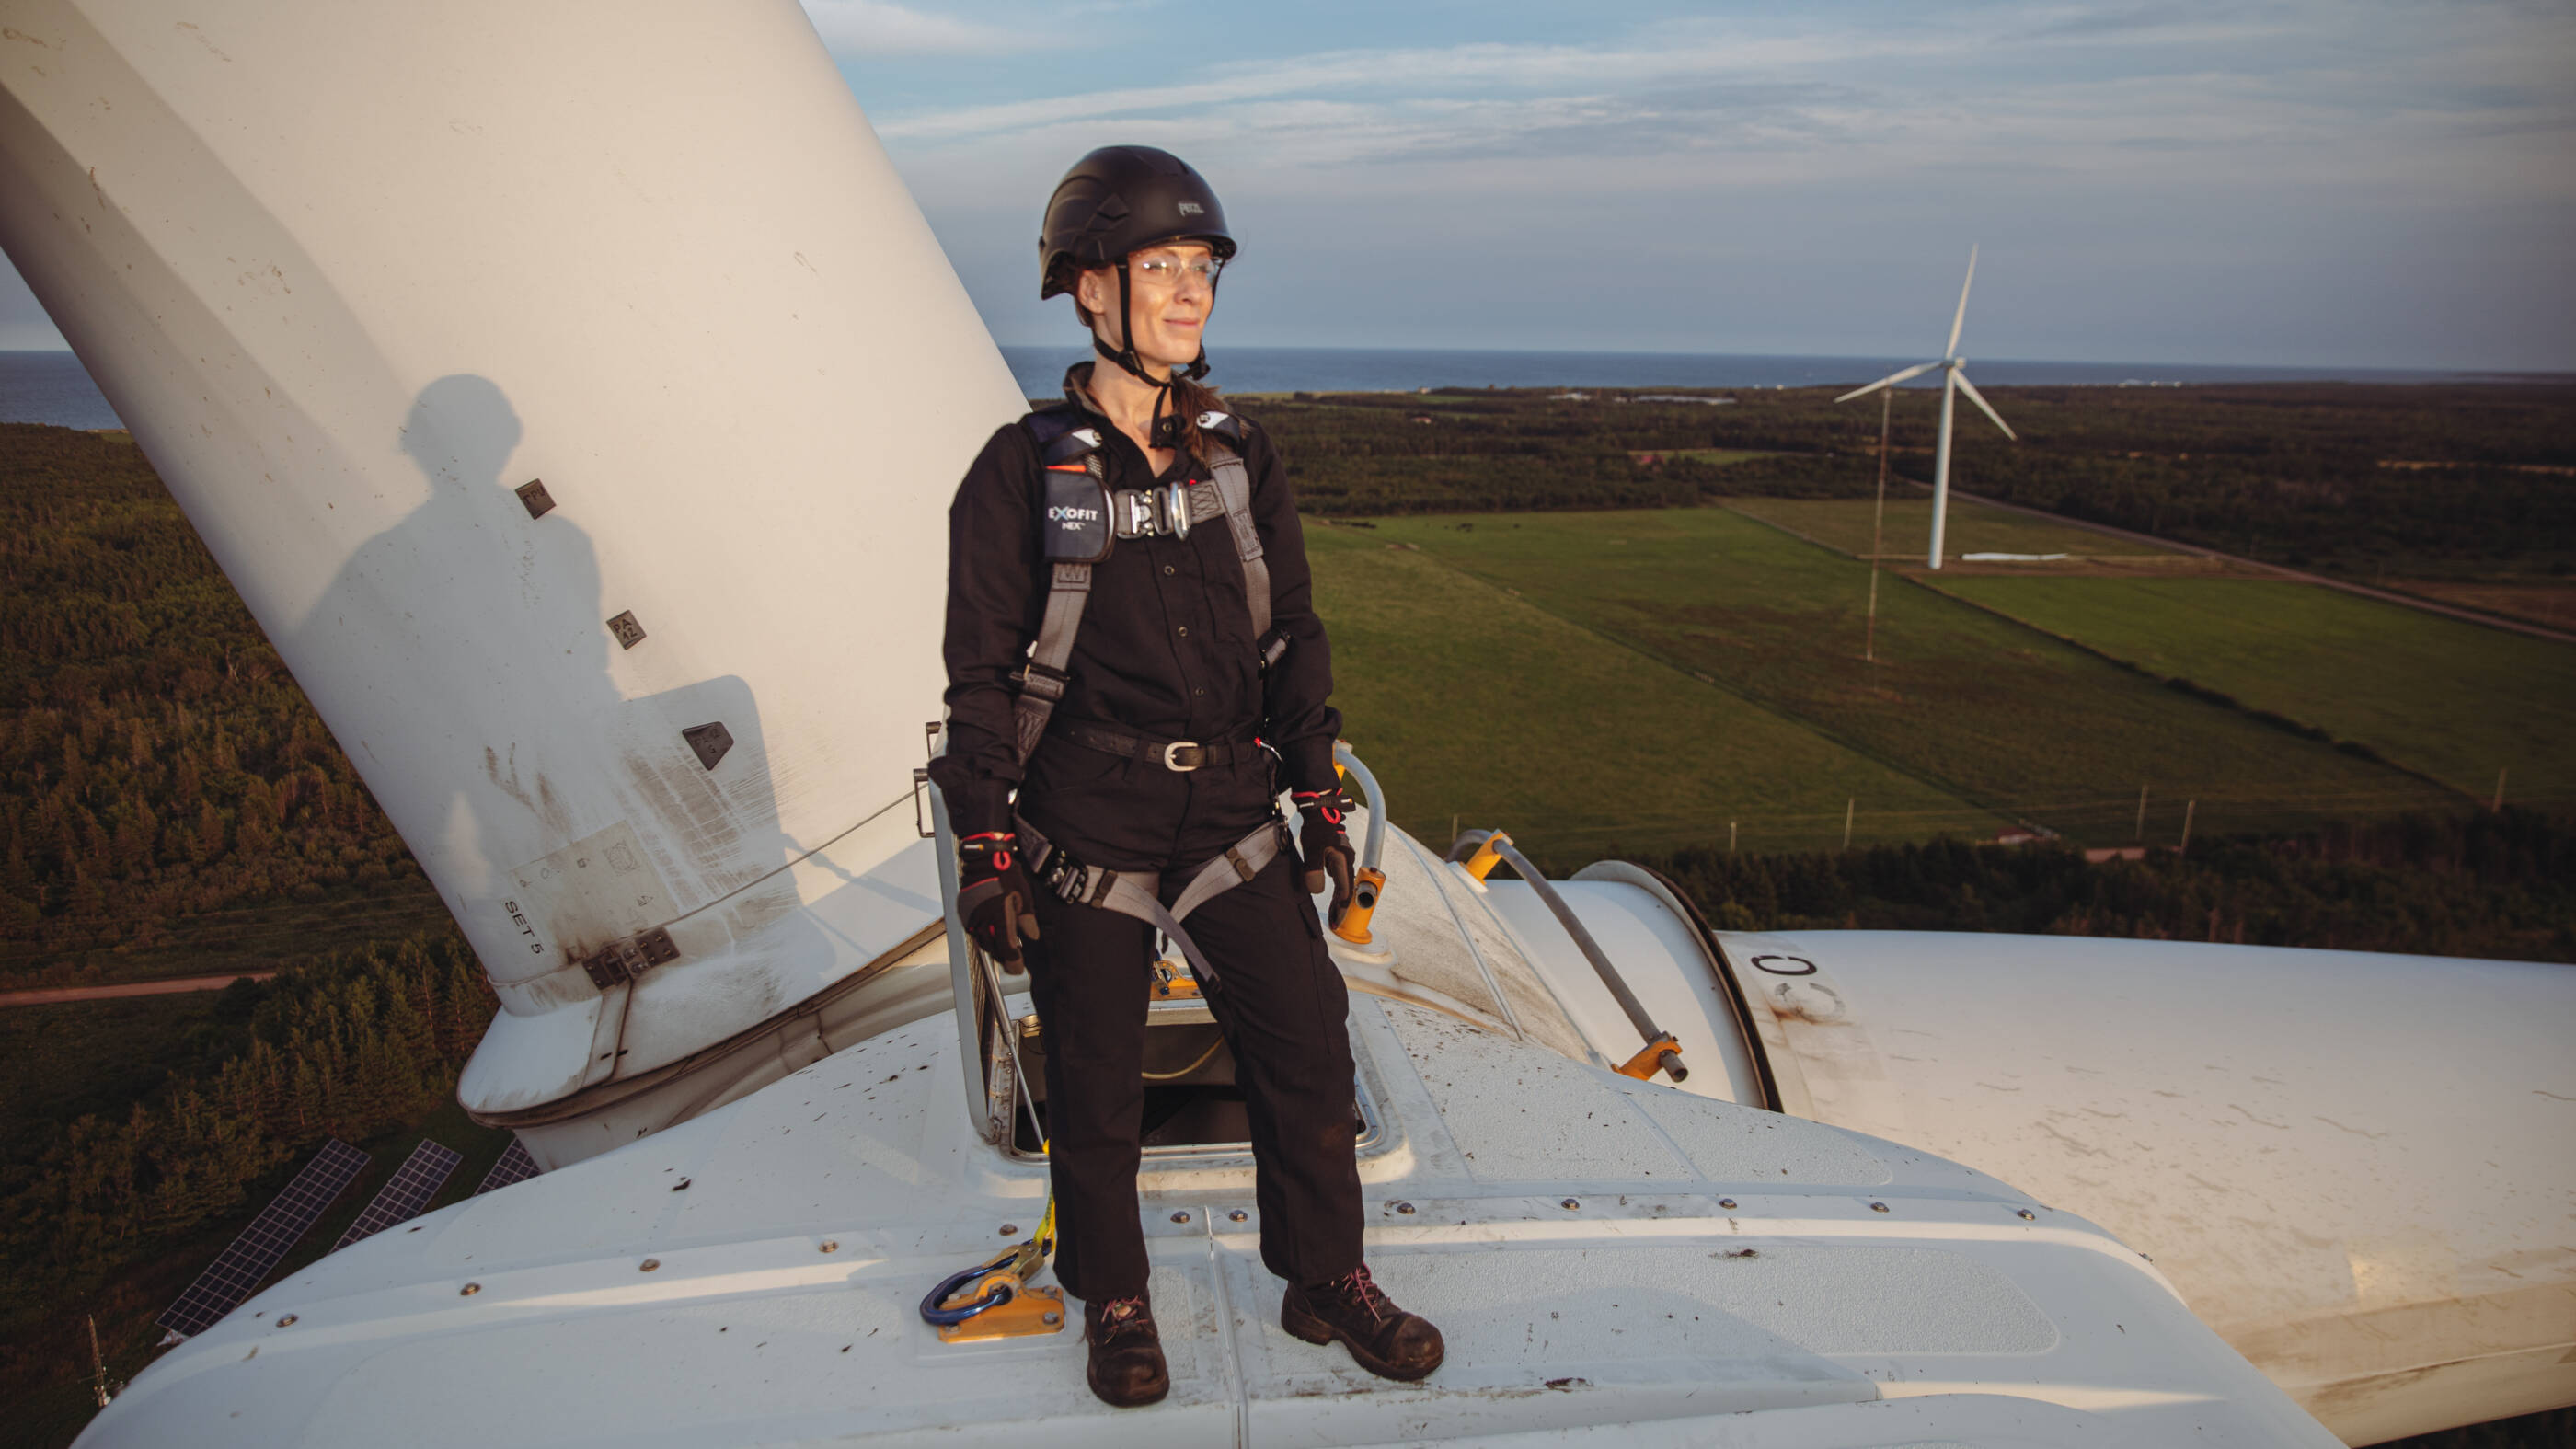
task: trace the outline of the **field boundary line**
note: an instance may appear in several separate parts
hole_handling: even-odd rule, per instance
[[[1908,575],[1905,580],[1925,590],[2040,635],[2101,660],[2127,672],[2217,708],[2228,710],[2259,724],[2397,772],[2476,804],[2478,798],[2467,790],[2385,756],[2365,742],[2347,739],[2318,726],[2279,712],[2249,704],[2230,693],[2180,675],[2163,675],[2137,662],[2013,614],[1997,606],[1957,594],[1923,578]]]
[[[1516,591],[1509,591],[1418,545],[1414,551],[1470,583],[1528,607],[1571,628],[1643,658],[1651,664],[1728,695],[1749,706],[1818,737],[1899,776],[1922,784],[1989,816],[2012,823],[2027,823],[2023,814],[1888,758],[1803,715],[1793,713],[1740,687],[1658,654],[1639,643],[1559,613]]]
[[[2099,533],[2242,566],[2255,571],[2466,622],[2565,644],[2576,644],[2576,634],[2539,624],[2507,618],[2258,560],[2176,540],[2167,539],[1970,492],[1953,485],[1951,494],[1985,505]],[[1891,474],[1913,487],[1930,492],[1931,484]]]
[[[1975,609],[2015,627],[2049,639],[2138,677],[2264,726],[2333,749],[2475,803],[2476,797],[2463,789],[2387,758],[2372,747],[2357,741],[2347,741],[2319,727],[2276,712],[2250,706],[2230,694],[2180,676],[2163,676],[2127,659],[1976,600],[1957,595],[1911,570],[1886,570],[1902,582],[1916,585],[1937,597]],[[1852,562],[1863,562],[1858,555],[1812,538],[1789,526],[1719,503],[1716,507]],[[2009,814],[2015,820],[2036,817],[2034,806],[2031,815]],[[2043,518],[2053,515],[2022,508]]]
[[[1863,556],[1810,536],[1785,524],[1736,507],[1731,503],[1719,499],[1714,505],[1719,509],[1780,532],[1800,541],[1855,562],[1869,562]]]

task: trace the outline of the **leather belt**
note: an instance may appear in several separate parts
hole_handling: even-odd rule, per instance
[[[1261,747],[1256,739],[1204,741],[1164,740],[1100,725],[1061,721],[1050,724],[1047,734],[1084,748],[1161,766],[1176,772],[1189,772],[1207,765],[1224,765],[1252,757]]]

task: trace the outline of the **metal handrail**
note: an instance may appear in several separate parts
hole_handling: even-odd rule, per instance
[[[1784,1111],[1776,1076],[1745,995],[1720,938],[1690,896],[1677,883],[1660,871],[1628,861],[1606,860],[1590,864],[1570,878],[1577,881],[1603,880],[1627,884],[1646,890],[1685,922],[1709,969],[1720,998],[1725,1003],[1752,1069],[1759,1101],[1751,1104],[1774,1112]]]
[[[1387,813],[1378,781],[1346,742],[1337,740],[1334,746],[1333,759],[1359,782],[1367,799],[1369,816],[1361,851],[1360,866],[1373,870],[1380,868],[1384,842]]]
[[[1658,1066],[1677,1084],[1689,1074],[1678,1053],[1676,1038],[1655,1025],[1645,1007],[1559,892],[1516,848],[1506,833],[1480,830],[1462,833],[1448,854],[1453,862],[1488,848],[1529,886],[1563,927],[1645,1041],[1645,1048],[1620,1071],[1643,1078]]]

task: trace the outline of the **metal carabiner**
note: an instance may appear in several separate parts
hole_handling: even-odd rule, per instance
[[[1016,1295],[1021,1279],[1009,1268],[1022,1253],[1026,1244],[1006,1249],[988,1261],[944,1278],[921,1302],[920,1313],[925,1322],[942,1327],[953,1326],[1009,1301]],[[980,1297],[971,1303],[950,1307],[945,1301],[988,1275],[993,1279]]]

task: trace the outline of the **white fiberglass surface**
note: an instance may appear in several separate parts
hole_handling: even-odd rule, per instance
[[[513,1106],[663,1065],[757,1025],[937,916],[867,923],[807,907],[883,869],[911,844],[908,774],[938,703],[943,501],[986,435],[1024,407],[996,350],[805,16],[793,3],[443,4],[434,12],[328,3],[30,4],[14,6],[0,69],[0,240],[123,418],[457,917],[512,1015],[571,1018],[477,1075],[491,1102]],[[580,959],[662,927],[678,948],[635,987],[596,985]]]
[[[956,1442],[1356,1444],[1453,1440],[1688,1422],[1721,1410],[1757,1444],[1869,1442],[1798,1436],[1807,1415],[1910,1395],[2012,1397],[2030,1423],[2087,1424],[2106,1445],[2329,1443],[2190,1315],[2137,1256],[2087,1225],[1937,1158],[1828,1127],[1626,1080],[1435,1011],[1359,997],[1353,1036],[1396,1141],[1364,1171],[1369,1258],[1397,1297],[1449,1331],[1450,1362],[1424,1385],[1387,1383],[1277,1328],[1278,1284],[1258,1263],[1259,1212],[1248,1175],[1230,1166],[1158,1168],[1140,1206],[1175,1390],[1168,1403],[1135,1415],[1108,1410],[1083,1389],[1077,1335],[946,1346],[912,1312],[927,1284],[1028,1231],[1043,1201],[1042,1171],[975,1140],[960,1109],[953,1025],[935,1017],[850,1048],[746,1099],[613,1152],[420,1219],[305,1269],[148,1370],[92,1428],[87,1444],[590,1443],[635,1436],[675,1446],[913,1436]],[[1930,1408],[1850,1423],[1936,1425]],[[1524,1076],[1525,1115],[1496,1100]],[[1500,1132],[1524,1155],[1488,1159]]]
[[[2563,966],[2159,942],[1930,933],[1805,932],[1727,938],[1728,948],[1813,1116],[1943,1154],[2101,1223],[2152,1256],[2201,1316],[2343,1431],[2363,1440],[2492,1417],[2480,1404],[2540,1407],[2576,1396],[2562,1359],[2576,1340],[2576,1064],[2565,1043],[2576,1020],[2576,975]]]

